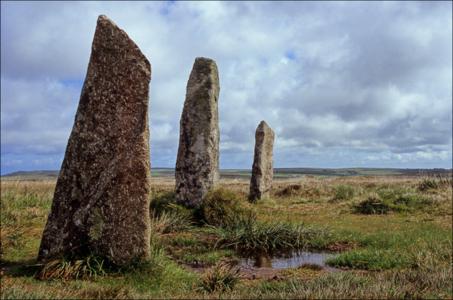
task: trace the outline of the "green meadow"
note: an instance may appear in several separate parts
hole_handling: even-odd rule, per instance
[[[76,299],[177,298],[445,298],[452,298],[452,177],[445,176],[385,175],[325,176],[321,174],[275,180],[271,196],[254,204],[247,202],[248,181],[241,176],[222,178],[218,188],[209,193],[201,209],[189,210],[174,203],[174,180],[169,176],[154,176],[150,210],[153,228],[151,258],[148,263],[120,269],[110,266],[97,256],[78,261],[54,261],[47,265],[37,264],[36,259],[42,233],[50,208],[55,184],[55,180],[1,180],[1,299],[69,298]],[[241,265],[242,258],[263,255],[275,257],[297,251],[332,253],[325,267],[307,264],[280,269],[270,267],[245,270]]]

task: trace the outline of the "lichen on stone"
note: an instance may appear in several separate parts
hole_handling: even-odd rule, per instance
[[[92,224],[89,230],[89,237],[93,240],[97,240],[101,238],[102,236],[102,232],[104,224],[104,220],[100,209],[96,207],[93,210],[90,217],[91,217],[90,223],[92,223]]]
[[[269,196],[273,178],[273,146],[275,135],[272,129],[267,124],[265,121],[261,121],[256,130],[255,137],[255,144],[254,159],[252,169],[252,177],[250,183],[250,187],[249,200],[253,202],[259,199],[265,198]]]
[[[151,78],[151,65],[137,46],[124,31],[105,16],[99,16],[93,41],[91,55],[72,131],[67,146],[54,194],[53,201],[41,242],[38,259],[42,261],[68,256],[96,255],[107,259],[116,265],[126,265],[132,261],[148,259],[150,251],[150,227],[149,204],[150,182],[150,160],[148,118],[149,86]]]
[[[199,207],[204,197],[207,193],[215,184],[219,177],[219,136],[218,113],[219,81],[216,63],[211,59],[199,57],[195,61],[188,81],[184,105],[180,123],[180,135],[178,153],[175,172],[176,186],[176,198],[177,202],[188,207]]]

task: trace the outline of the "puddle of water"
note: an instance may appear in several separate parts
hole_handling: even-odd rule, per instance
[[[330,258],[335,257],[335,254],[323,252],[295,252],[290,255],[282,257],[271,257],[268,255],[257,255],[254,257],[250,257],[241,259],[240,264],[243,267],[266,268],[280,269],[295,268],[299,267],[305,264],[316,265],[329,270],[334,270],[335,268],[330,267],[325,264],[326,260]]]

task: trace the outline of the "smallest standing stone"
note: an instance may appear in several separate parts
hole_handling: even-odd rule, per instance
[[[261,121],[256,130],[255,137],[255,141],[254,160],[252,170],[252,176],[250,186],[249,200],[252,202],[269,196],[269,192],[272,184],[273,176],[273,145],[275,136],[273,130],[269,127],[265,121]]]

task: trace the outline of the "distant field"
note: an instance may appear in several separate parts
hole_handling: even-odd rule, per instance
[[[387,176],[415,176],[441,174],[451,174],[451,169],[403,169],[381,168],[342,168],[338,169],[328,168],[274,168],[274,179],[285,179],[296,178],[306,176]],[[45,170],[43,171],[21,171],[15,172],[1,176],[1,180],[53,180],[57,178],[59,170]],[[223,169],[219,171],[222,179],[250,179],[251,175],[251,170],[243,169]],[[174,169],[170,168],[152,168],[151,172],[153,177],[174,177]]]

